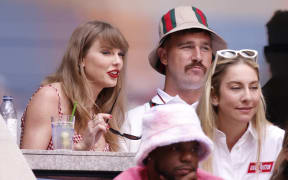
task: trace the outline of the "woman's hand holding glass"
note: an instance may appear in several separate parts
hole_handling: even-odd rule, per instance
[[[82,146],[75,149],[81,150],[80,149],[85,150],[89,150],[93,149],[94,145],[98,143],[99,140],[104,133],[106,133],[109,128],[109,126],[107,123],[111,118],[112,120],[112,115],[110,114],[102,113],[98,113],[94,118],[89,121],[87,127],[82,134],[82,138],[83,138],[82,142]]]

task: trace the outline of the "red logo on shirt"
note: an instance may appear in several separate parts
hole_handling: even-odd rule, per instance
[[[271,162],[261,162],[257,163],[255,162],[251,162],[248,167],[248,173],[260,173],[271,172],[273,165],[274,162],[273,161]]]

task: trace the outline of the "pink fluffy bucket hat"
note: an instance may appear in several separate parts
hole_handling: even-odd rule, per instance
[[[158,147],[165,146],[172,144],[181,142],[198,141],[200,144],[199,157],[199,161],[201,161],[207,157],[210,153],[212,151],[213,145],[212,141],[206,136],[202,130],[199,119],[194,109],[190,106],[186,104],[182,103],[178,103],[170,104],[168,103],[164,105],[159,105],[152,108],[144,115],[143,120],[143,129],[142,140],[138,151],[135,158],[137,165],[144,166],[143,161],[148,157],[149,153]]]
[[[204,13],[199,9],[195,7],[191,6],[181,6],[172,9],[162,16],[159,25],[159,35],[160,39],[158,45],[153,49],[148,58],[151,66],[158,72],[165,75],[165,66],[161,63],[157,53],[157,49],[161,46],[165,38],[170,34],[179,31],[189,29],[202,29],[210,33],[211,37],[213,54],[215,54],[217,50],[226,49],[227,47],[225,40],[210,28],[208,26],[207,19]]]

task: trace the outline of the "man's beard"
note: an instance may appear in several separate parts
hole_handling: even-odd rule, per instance
[[[164,180],[175,180],[175,177],[167,172],[160,170],[158,165],[157,164],[156,162],[154,166],[155,171],[160,175],[158,176],[162,176],[166,179]]]
[[[186,73],[187,71],[195,66],[197,66],[201,68],[203,70],[204,76],[198,83],[192,83],[188,80],[185,80],[185,82],[182,82],[181,88],[187,90],[193,90],[200,89],[204,84],[205,78],[204,78],[207,71],[207,68],[200,62],[195,62],[195,61],[185,66],[184,72]]]
[[[155,169],[156,173],[160,174],[158,175],[161,176],[165,178],[165,180],[175,180],[175,176],[172,174],[171,174],[168,172],[164,170],[164,171],[160,169],[157,163],[157,161],[154,165],[154,171]],[[193,166],[192,170],[196,172],[197,170],[197,168],[196,170]]]
[[[185,82],[182,81],[181,85],[179,85],[180,88],[184,90],[196,90],[202,88],[204,84],[205,80],[205,78],[203,78],[203,79],[196,83],[191,83],[191,81],[187,80],[185,80]]]

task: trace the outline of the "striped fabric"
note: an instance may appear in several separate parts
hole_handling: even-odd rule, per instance
[[[184,18],[183,15],[180,15],[181,13],[183,14],[183,12],[177,12],[177,9],[172,9],[162,16],[161,20],[160,35],[162,34],[163,35],[170,31],[178,25],[183,23],[187,23],[187,18],[188,16],[190,20],[191,18],[191,22],[197,22],[207,27],[208,27],[208,25],[207,20],[205,15],[201,10],[193,6],[188,8],[182,9],[187,14]],[[186,19],[185,20],[185,21],[182,20]]]
[[[194,11],[199,23],[200,23],[206,26],[207,28],[208,26],[206,17],[202,11],[197,8],[193,7],[192,6],[193,11]]]
[[[176,27],[175,11],[175,9],[173,9],[171,10],[164,15],[161,20],[162,20],[163,26],[163,30],[164,34],[168,32],[172,29]]]

